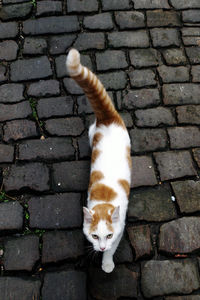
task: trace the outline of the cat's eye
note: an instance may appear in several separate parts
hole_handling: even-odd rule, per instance
[[[113,236],[113,234],[108,234],[107,237],[107,239],[111,239]]]
[[[92,234],[92,238],[94,239],[98,239],[98,235],[94,234]]]

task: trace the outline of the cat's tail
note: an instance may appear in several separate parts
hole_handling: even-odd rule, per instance
[[[79,52],[75,49],[71,49],[67,57],[66,64],[69,75],[75,80],[85,93],[91,104],[97,119],[97,125],[103,124],[108,125],[112,123],[116,123],[124,127],[125,126],[123,121],[115,109],[114,105],[113,105],[111,100],[104,87],[100,81],[88,68],[81,65],[80,60],[80,56]]]

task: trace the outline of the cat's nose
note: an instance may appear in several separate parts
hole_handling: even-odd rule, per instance
[[[100,248],[103,252],[105,249],[105,247],[100,247]]]

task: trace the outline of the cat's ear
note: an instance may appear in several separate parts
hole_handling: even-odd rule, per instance
[[[119,214],[120,206],[119,206],[115,207],[115,208],[112,214],[112,221],[113,223],[118,222],[119,218]]]
[[[90,210],[86,207],[83,207],[84,219],[85,222],[87,223],[91,223],[92,221],[92,214]]]

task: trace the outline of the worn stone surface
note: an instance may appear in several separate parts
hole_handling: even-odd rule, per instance
[[[46,0],[48,1],[41,1],[37,3],[37,10],[36,14],[37,16],[48,15],[52,14],[62,13],[62,2],[60,1],[52,1]]]
[[[92,113],[93,111],[93,110],[89,101],[85,95],[81,96],[78,96],[77,98],[78,112],[79,114],[86,113]]]
[[[133,88],[136,87],[153,86],[157,85],[156,84],[155,78],[155,74],[152,70],[144,69],[142,70],[136,70],[129,72],[129,74],[131,85]]]
[[[193,152],[193,154],[197,164],[198,164],[199,167],[200,165],[200,149],[194,149]]]
[[[200,242],[198,238],[198,237],[200,233],[200,219],[197,217],[184,217],[164,224],[160,227],[159,242],[159,250],[162,251],[172,253],[190,253],[196,250],[199,250],[200,246]]]
[[[18,190],[22,188],[29,188],[36,191],[45,191],[49,189],[49,172],[47,166],[41,163],[28,163],[30,164],[20,165],[13,165],[7,169],[4,170],[4,186],[6,191]]]
[[[0,144],[0,163],[13,162],[14,156],[14,147],[10,145]]]
[[[114,260],[118,263],[128,263],[126,262],[132,263],[133,261],[133,252],[129,242],[128,241],[124,236],[121,240],[114,256]]]
[[[179,65],[186,64],[187,60],[185,55],[183,51],[183,49],[177,48],[170,48],[162,51],[163,55],[167,64],[172,65]]]
[[[124,11],[126,12],[120,11],[122,12],[116,12],[115,15],[115,19],[117,24],[119,25],[120,29],[126,29],[141,28],[145,27],[144,14],[140,12],[134,11],[133,12],[129,11]]]
[[[199,23],[200,21],[200,16],[199,12],[200,12],[199,10],[186,10],[188,11],[183,11],[182,14],[182,18],[184,22],[193,23]]]
[[[131,64],[135,67],[144,67],[157,66],[159,62],[159,57],[158,53],[155,49],[151,48],[147,48],[149,49],[138,49],[130,50],[130,56]]]
[[[44,54],[47,48],[47,43],[45,39],[39,38],[32,38],[26,37],[24,42],[23,51],[24,54],[32,55],[39,54]],[[39,3],[41,3],[40,1]]]
[[[160,28],[155,28],[150,30],[151,37],[153,42],[153,46],[156,47],[161,47],[176,46],[180,46],[180,41],[179,37],[178,30],[173,28],[164,28],[166,29]]]
[[[192,104],[199,104],[200,102],[200,86],[190,83],[185,83],[181,84],[177,83],[178,84],[167,84],[163,85],[163,96],[164,96],[163,100],[166,106],[167,105],[173,105]]]
[[[58,192],[64,191],[68,191],[87,190],[87,186],[89,181],[89,170],[90,168],[89,161],[74,161],[72,162],[65,162],[57,163],[53,165],[53,174],[54,190]]]
[[[67,270],[69,271],[54,272],[50,272],[45,275],[44,282],[42,290],[42,299],[47,300],[52,300],[57,299],[61,300],[70,299],[80,299],[85,300],[87,299],[86,292],[86,276],[84,272],[77,271],[73,270]]]
[[[158,10],[155,10],[151,11],[147,11],[147,26],[150,27],[163,27],[168,26],[166,27],[177,26],[181,26],[181,24],[179,16],[175,11],[168,11]]]
[[[187,180],[185,181],[176,181],[171,183],[173,190],[175,194],[176,200],[179,206],[181,212],[186,213],[191,213],[196,212],[200,210],[200,200],[199,196],[200,192],[200,181]]]
[[[74,258],[74,259],[84,254],[84,239],[82,231],[78,230],[74,230],[76,231],[66,231],[46,232],[43,236],[42,261],[44,263],[56,262],[62,260],[68,259],[70,258]]]
[[[102,0],[102,4],[103,10],[118,10],[129,9],[130,7],[129,1],[128,0],[124,0],[122,3],[122,1],[114,0],[111,2],[109,0],[109,2],[105,0]]]
[[[186,151],[168,151],[166,152],[159,152],[154,154],[158,167],[160,174],[161,180],[166,180],[178,178],[191,175],[195,175],[197,174],[195,169],[194,169],[190,153]]]
[[[45,127],[48,132],[52,135],[65,136],[75,136],[79,135],[83,132],[84,128],[81,118],[77,117],[70,117],[72,118],[54,119],[53,119],[45,121]]]
[[[0,43],[0,60],[4,60],[8,61],[15,60],[17,56],[18,46],[16,42],[14,41],[5,41]]]
[[[29,96],[38,97],[43,97],[59,95],[60,91],[59,82],[56,80],[41,80],[38,82],[30,84],[29,89],[28,87],[27,93]]]
[[[98,9],[98,1],[96,0],[89,0],[86,2],[79,0],[67,0],[67,11],[70,12],[90,12],[97,11]]]
[[[14,201],[10,201],[6,203],[5,202],[1,202],[0,205],[0,230],[21,230],[23,225],[23,208],[18,202]]]
[[[0,86],[0,92],[1,96],[0,99],[0,103],[7,103],[18,102],[24,99],[23,93],[24,91],[24,87],[22,84],[8,83],[9,84],[4,84]]]
[[[64,81],[63,79],[64,86],[68,94],[69,93],[75,95],[79,95],[83,94],[83,91],[81,87],[71,78],[64,78]]]
[[[112,89],[116,90],[125,88],[127,81],[126,77],[126,73],[122,71],[118,71],[116,72],[112,72],[103,74],[99,74],[99,78],[107,90]]]
[[[19,152],[18,159],[21,160],[32,160],[30,161],[39,160],[37,161],[43,160],[41,161],[50,160],[58,160],[63,159],[61,160],[73,159],[75,150],[73,148],[71,139],[67,138],[46,138],[48,139],[40,140],[31,140],[25,141],[19,145]]]
[[[93,33],[86,32],[79,34],[77,39],[76,40],[74,44],[74,47],[79,49],[80,50],[86,50],[95,48],[96,49],[104,49],[105,47],[105,38],[104,34],[100,32],[101,33]]]
[[[26,17],[31,13],[32,7],[32,3],[30,2],[27,3],[17,4],[10,5],[6,5],[1,7],[0,15],[0,19],[4,21],[10,20],[18,18],[22,18]]]
[[[0,68],[0,82],[5,82],[8,78],[7,70],[5,66],[1,65]]]
[[[137,280],[138,274],[135,272],[130,270],[124,266],[118,266],[111,274],[107,274],[101,270],[94,268],[90,269],[89,278],[91,283],[90,286],[90,291],[93,296],[95,295],[99,300],[106,300],[110,299],[113,300],[117,299],[121,296],[130,297],[137,297]],[[131,289],[129,288],[131,285]]]
[[[157,180],[155,174],[153,163],[151,157],[145,156],[133,156],[132,159],[132,172],[131,179],[132,177],[131,183],[131,187],[146,186],[151,185],[149,186],[155,185],[157,184]]]
[[[126,47],[133,47],[144,48],[149,46],[149,39],[146,30],[137,30],[133,32],[126,31],[122,32],[113,32],[108,34],[108,37],[109,45],[115,48]]]
[[[132,142],[132,146],[133,152],[139,152],[154,151],[165,148],[167,144],[167,137],[166,133],[164,129],[137,129],[135,128],[130,131],[131,140]]]
[[[199,288],[199,277],[195,263],[191,260],[187,260],[177,261],[171,260],[157,261],[154,260],[147,262],[144,266],[142,270],[142,279],[141,277],[142,290],[146,298],[150,298],[156,296],[160,296],[174,293],[179,294],[187,294]]]
[[[197,66],[193,66],[192,69],[191,74],[192,72],[193,82],[200,82],[200,78],[199,80],[200,74],[200,66],[199,65]]]
[[[181,66],[179,67],[168,67],[164,65],[158,67],[158,71],[161,78],[164,83],[177,82],[184,82],[189,81],[189,69],[186,67]]]
[[[5,22],[7,23],[0,22],[0,39],[14,38],[15,37],[18,35],[18,23],[16,22]]]
[[[186,52],[189,58],[191,64],[199,64],[200,62],[200,47],[186,47],[185,50],[186,48]]]
[[[167,129],[170,139],[170,147],[173,149],[178,149],[192,147],[196,147],[200,146],[200,132],[198,128],[199,127],[190,126],[186,126],[188,127],[176,127]]]
[[[125,68],[128,66],[126,59],[125,53],[123,51],[117,50],[109,50],[102,53],[97,53],[96,56],[97,70],[100,71],[112,69],[116,69]]]
[[[51,54],[60,54],[65,53],[67,49],[71,46],[74,41],[75,41],[76,35],[72,34],[68,35],[54,36],[49,39],[49,50]]]
[[[61,116],[65,116],[71,114],[73,114],[73,107],[74,103],[73,99],[69,96],[65,97],[65,96],[61,97],[57,97],[42,99],[39,100],[37,104],[37,111],[39,118],[45,118]]]
[[[136,121],[137,126],[142,127],[155,127],[161,125],[175,125],[175,119],[170,109],[161,107],[156,107],[158,108],[153,108],[142,110],[144,109],[137,110],[135,111]]]
[[[151,242],[150,229],[148,225],[142,225],[138,226],[132,226],[127,228],[128,232],[130,241],[134,250],[136,255],[136,259],[138,259],[144,256],[151,256],[153,253],[152,243]]]
[[[29,235],[25,236],[15,237],[7,239],[4,243],[4,250],[3,263],[6,271],[7,270],[24,270],[31,271],[34,265],[39,258],[39,237],[38,237],[34,235]]]
[[[184,0],[180,1],[176,0],[172,0],[171,2],[174,8],[179,9],[195,8],[200,8],[200,4],[198,0],[189,0],[191,1]]]
[[[133,0],[135,10],[136,9],[149,9],[166,8],[170,8],[170,7],[167,0]]]
[[[4,129],[4,141],[7,142],[13,140],[19,140],[21,139],[34,137],[38,136],[37,130],[36,127],[35,122],[24,119],[25,120],[17,120],[6,122],[5,126],[3,127]]]
[[[123,107],[128,109],[139,108],[143,108],[151,106],[157,106],[160,102],[160,97],[158,89],[141,89],[139,90],[130,90],[123,98],[122,105]]]
[[[28,209],[30,216],[30,227],[36,228],[53,229],[80,227],[82,222],[82,212],[80,198],[80,194],[76,193],[65,193],[63,194],[51,195],[36,197],[31,197],[28,203]]]
[[[26,276],[22,278],[18,277],[13,277],[5,276],[0,278],[0,297],[3,299],[19,299],[21,300],[34,299],[34,297],[38,298],[40,294],[40,288],[41,284],[40,280],[31,278]]]
[[[132,192],[130,197],[128,213],[128,217],[140,220],[157,222],[169,220],[173,219],[177,217],[175,206],[171,199],[171,193],[169,187],[164,185],[154,187],[150,187],[145,189]]]

